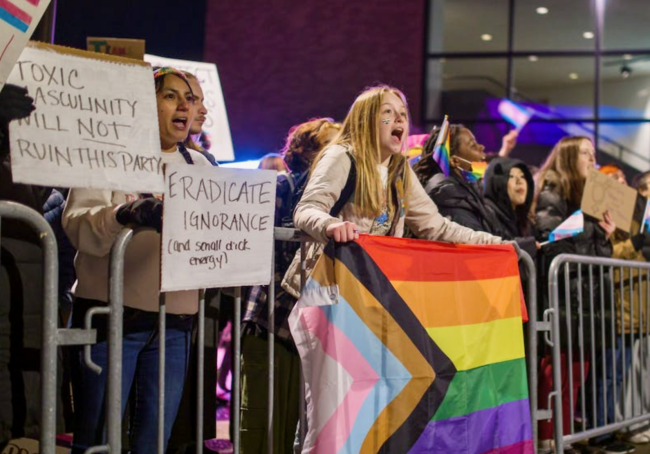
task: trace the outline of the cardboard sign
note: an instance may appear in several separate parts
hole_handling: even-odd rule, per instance
[[[195,75],[201,86],[205,99],[204,104],[208,111],[203,128],[208,135],[211,143],[210,152],[219,161],[234,161],[234,152],[223,94],[217,69],[216,64],[172,59],[146,54],[144,60],[155,66],[171,66],[182,71],[186,71]]]
[[[630,231],[631,225],[637,194],[635,190],[625,185],[618,182],[594,169],[592,169],[588,175],[581,204],[581,208],[584,213],[603,221],[603,212],[608,211],[617,228],[626,232]]]
[[[271,170],[242,170],[180,164],[165,165],[165,187],[161,252],[162,269],[161,274],[161,291],[168,291],[250,285],[269,285],[271,278],[271,270],[275,204],[276,172]]]
[[[144,60],[145,50],[145,41],[140,39],[103,38],[101,37],[87,37],[87,50],[93,52],[102,53],[140,60]]]
[[[164,187],[154,81],[150,66],[145,62],[31,42],[19,59],[9,79],[14,84],[27,87],[37,109],[27,118],[10,123],[10,138],[12,173],[16,182],[50,186],[71,187],[82,187],[135,192],[162,192]]]
[[[23,49],[32,35],[51,0],[31,0],[27,1],[19,0],[5,0],[0,3],[0,91],[4,85]]]
[[[39,442],[36,440],[25,438],[18,438],[10,441],[5,447],[2,451],[2,454],[37,454],[41,452],[39,448]],[[66,454],[70,452],[69,448],[65,448],[60,446],[55,446],[55,454]]]

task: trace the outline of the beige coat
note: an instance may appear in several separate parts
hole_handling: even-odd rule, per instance
[[[309,274],[320,255],[323,245],[327,243],[326,229],[330,224],[342,221],[349,221],[356,224],[360,233],[369,233],[375,219],[362,215],[354,203],[354,195],[341,211],[338,217],[331,217],[329,213],[339,197],[346,183],[351,166],[351,161],[346,155],[346,147],[335,145],[327,149],[312,174],[294,213],[294,222],[295,226],[317,240],[319,244],[311,244],[307,252],[306,268]],[[394,236],[402,238],[405,223],[418,238],[453,243],[476,244],[504,244],[503,239],[483,232],[477,232],[452,222],[440,215],[436,206],[426,193],[410,167],[410,182],[405,192],[404,209],[396,226]],[[300,281],[300,255],[299,250],[286,274],[282,284],[283,288],[295,297],[299,297]]]
[[[645,315],[647,311],[648,299],[647,275],[645,271],[641,271],[641,289],[639,289],[639,270],[632,270],[632,300],[630,300],[630,269],[623,269],[622,294],[621,293],[621,272],[619,268],[614,268],[614,283],[616,310],[616,318],[617,332],[632,333],[648,332],[648,321]],[[630,239],[621,238],[618,232],[612,237],[613,249],[613,258],[645,262],[643,254],[639,251],[635,250]],[[640,224],[633,220],[631,232],[639,232]],[[639,290],[641,290],[641,304],[639,304]],[[623,327],[621,327],[621,310],[623,317]]]

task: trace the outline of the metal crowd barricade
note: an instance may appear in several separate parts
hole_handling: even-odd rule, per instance
[[[232,404],[231,408],[233,428],[233,452],[238,453],[240,449],[240,422],[241,336],[241,289],[238,287],[235,300],[234,329]],[[272,329],[268,331],[268,365],[269,373],[268,384],[267,453],[273,454],[273,431],[274,417],[273,413],[274,375],[274,334]],[[299,230],[276,227],[274,235],[276,241],[300,242],[301,268],[300,288],[304,287],[306,280],[306,269],[305,265],[306,251],[306,244],[316,241]],[[528,333],[528,369],[531,409],[535,409],[537,405],[537,352],[537,339],[536,334],[531,328]],[[536,271],[534,262],[525,251],[520,251],[519,258],[526,273],[527,303],[531,314],[537,310],[537,296]],[[301,372],[300,377],[300,414],[298,432],[300,453],[307,431],[307,424],[305,410],[304,387],[304,380]],[[268,326],[274,328],[275,286],[272,280],[268,293]],[[537,430],[535,425],[533,430],[535,446],[537,441]],[[273,276],[275,260],[273,260],[272,271]]]
[[[109,308],[91,308],[86,323],[89,330],[92,316],[98,313],[110,313],[108,331],[107,410],[106,416],[107,426],[107,444],[86,450],[88,454],[103,452],[120,453],[122,448],[121,380],[122,372],[122,329],[124,274],[124,256],[128,245],[134,235],[134,231],[127,228],[119,234],[111,250],[111,256],[109,282]],[[236,288],[233,327],[233,373],[232,398],[233,444],[234,452],[238,452],[240,444],[240,395],[241,313],[242,299],[241,288]],[[202,453],[204,444],[203,425],[204,375],[205,295],[201,290],[197,320],[197,362],[196,453]],[[165,294],[161,294],[159,309],[159,374],[158,453],[162,454],[164,443],[165,359]],[[273,393],[274,379],[273,372],[274,338],[273,333],[269,333],[269,358],[270,358],[268,431],[269,441],[269,452],[272,452],[273,440]],[[307,241],[308,237],[293,229],[275,228],[275,239],[282,241]],[[86,364],[98,373],[101,369],[92,362],[90,355],[90,345],[86,345],[85,350]],[[274,304],[269,304],[269,321],[272,327],[274,320]],[[275,288],[271,284],[269,292],[269,301],[275,301]],[[304,410],[300,414],[304,421]]]
[[[233,426],[232,434],[233,452],[237,454],[240,450],[241,402],[240,396],[241,370],[241,307],[242,301],[241,288],[236,288],[233,322],[233,365],[231,418]],[[274,342],[275,336],[272,328],[268,333],[268,359],[269,363],[268,396],[267,429],[267,450],[268,454],[273,454],[274,394],[274,359],[275,347]],[[274,232],[275,241],[300,242],[301,266],[301,289],[306,281],[304,263],[306,250],[305,246],[308,241],[315,241],[300,231],[295,229],[275,227]],[[275,265],[275,247],[273,247],[273,254],[271,274],[272,278],[268,293],[268,327],[275,327],[275,287],[274,283]],[[301,444],[306,432],[306,421],[304,405],[300,406],[300,438]],[[302,373],[301,378],[301,397],[304,393],[304,387],[302,381]],[[299,400],[304,403],[304,397]]]
[[[124,255],[128,245],[134,235],[134,231],[126,228],[118,235],[111,252],[109,287],[109,307],[91,309],[92,313],[109,313],[109,346],[107,388],[107,441],[105,445],[92,448],[85,452],[89,453],[107,452],[121,453],[122,429],[121,398],[122,351],[121,347],[124,279]],[[241,406],[241,326],[242,288],[236,288],[234,292],[233,349],[233,361],[232,400],[231,411],[233,452],[240,452]],[[204,291],[199,300],[197,353],[198,369],[197,377],[196,440],[196,453],[202,453],[204,445],[203,426],[203,400],[205,396],[203,374],[204,352],[205,312]],[[159,386],[158,453],[163,454],[164,400],[165,307],[164,293],[160,298],[159,327],[160,333]],[[268,335],[268,353],[269,359],[267,433],[268,453],[273,453],[273,433],[274,417],[273,412],[275,335],[270,329]],[[306,277],[305,260],[307,243],[314,240],[297,229],[275,228],[274,237],[276,241],[300,242],[301,266],[301,287],[305,285]],[[527,272],[528,305],[532,314],[536,309],[536,285],[535,266],[527,253],[521,252],[520,257]],[[301,374],[300,389],[301,397],[299,436],[300,444],[304,439],[307,430],[304,403],[304,385]],[[271,327],[275,325],[275,287],[272,279],[268,292],[268,322]],[[529,358],[536,358],[536,336],[531,329],[529,336]],[[535,360],[529,362],[529,378],[531,385],[535,382],[537,368]],[[536,386],[531,386],[530,398],[532,409],[536,407]],[[94,330],[90,330],[90,318],[86,323],[90,334],[95,335]],[[94,343],[94,339],[85,338],[87,344]],[[86,345],[87,357],[89,357],[90,345]],[[272,260],[272,277],[274,270],[275,260]],[[93,368],[92,361],[87,361],[88,366]]]
[[[122,389],[122,355],[124,275],[124,258],[128,245],[137,231],[127,228],[118,235],[111,251],[109,282],[109,306],[111,315],[109,319],[108,332],[107,411],[106,417],[107,425],[107,445],[90,449],[87,453],[105,452],[120,453],[122,438],[122,415],[121,411]],[[197,365],[196,450],[197,454],[203,451],[204,354],[205,318],[205,292],[200,290],[197,318]],[[164,449],[165,358],[166,307],[164,293],[161,293],[159,304],[159,377],[157,453],[164,454]]]
[[[548,397],[547,410],[537,410],[535,420],[551,419],[551,399],[554,403],[553,408],[555,453],[562,454],[568,444],[609,433],[650,420],[650,409],[646,401],[644,386],[640,386],[641,401],[632,400],[630,409],[623,394],[629,384],[634,387],[648,383],[647,367],[650,324],[648,313],[650,306],[650,263],[563,254],[554,259],[549,270],[549,306],[544,312],[544,321],[537,323],[533,330],[546,333],[545,342],[552,350],[553,390]],[[570,432],[563,434],[563,399],[569,399]],[[563,355],[565,355],[568,390],[562,391],[562,369]],[[639,342],[639,357],[632,351]],[[572,366],[577,363],[580,372],[575,374]],[[574,394],[576,379],[580,389]],[[642,361],[637,373],[637,361]],[[639,314],[636,324],[634,314]],[[624,299],[629,298],[627,308]],[[626,344],[632,349],[626,352]],[[606,383],[611,380],[611,387]]]
[[[3,217],[25,222],[39,237],[43,251],[43,264],[44,268],[43,285],[44,293],[42,327],[41,366],[41,412],[40,435],[40,452],[44,454],[55,454],[56,426],[57,370],[57,347],[61,345],[70,345],[76,343],[79,338],[73,330],[58,329],[58,256],[56,239],[50,226],[41,214],[30,208],[17,203],[6,201],[0,201],[0,226]]]

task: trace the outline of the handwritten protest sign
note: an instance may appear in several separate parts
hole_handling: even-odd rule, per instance
[[[113,55],[140,60],[144,60],[145,50],[145,41],[141,39],[107,38],[99,37],[87,37],[87,50],[89,51]]]
[[[10,123],[10,138],[12,172],[16,182],[67,187],[84,187],[113,190],[163,192],[163,177],[154,82],[150,66],[146,63],[117,57],[35,43],[30,43],[19,59],[9,79],[14,84],[27,87],[36,107],[31,117]]]
[[[195,75],[199,82],[205,97],[204,103],[208,110],[206,120],[203,126],[204,131],[208,134],[211,144],[209,152],[213,154],[218,161],[234,161],[234,153],[226,109],[218,72],[215,64],[209,63],[172,59],[146,54],[144,60],[155,66],[172,66],[178,69]]]
[[[276,172],[267,170],[241,170],[179,164],[165,165],[165,188],[161,253],[162,264],[161,279],[161,291],[168,291],[264,284],[270,284],[274,223]]]
[[[603,213],[607,210],[615,223],[617,228],[628,233],[630,230],[637,194],[635,190],[625,185],[618,182],[596,170],[592,169],[588,175],[581,204],[582,212],[603,221]]]
[[[26,1],[18,0],[4,0],[0,2],[0,90],[2,89],[14,65],[42,17],[51,0],[30,0]]]

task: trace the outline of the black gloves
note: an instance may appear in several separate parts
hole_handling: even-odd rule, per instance
[[[8,128],[10,121],[23,118],[28,117],[35,108],[33,104],[33,99],[27,95],[27,89],[11,84],[6,84],[0,92],[0,159],[4,159],[9,153]]]
[[[26,88],[21,87],[11,84],[6,84],[0,92],[0,124],[7,125],[10,121],[28,117],[35,108],[33,104],[34,99],[29,96]]]
[[[154,228],[159,233],[162,228],[162,216],[163,202],[153,197],[149,197],[121,205],[117,210],[116,215],[116,220],[123,225],[134,224],[138,226]]]

